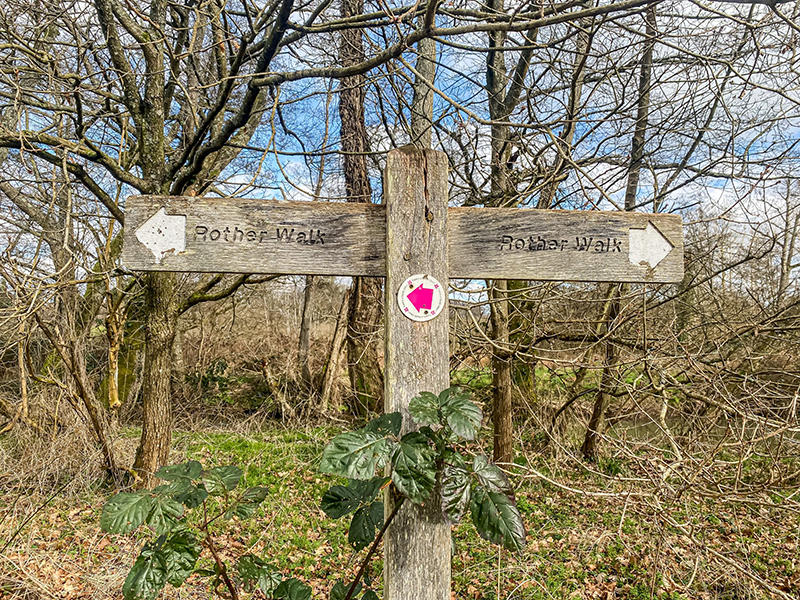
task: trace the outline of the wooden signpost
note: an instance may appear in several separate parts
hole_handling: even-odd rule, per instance
[[[671,283],[683,278],[682,223],[677,215],[613,212],[467,208],[448,208],[447,159],[444,153],[407,147],[389,152],[384,180],[384,205],[142,196],[127,199],[122,263],[130,270],[368,276],[385,276],[385,411],[403,411],[408,423],[408,403],[419,391],[441,391],[449,386],[448,313],[446,291],[449,278]],[[450,528],[434,501],[422,507],[406,502],[385,536],[384,592],[386,600],[450,600]]]

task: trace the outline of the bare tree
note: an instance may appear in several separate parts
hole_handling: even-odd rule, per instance
[[[382,282],[376,278],[357,277],[353,280],[349,303],[347,349],[349,373],[352,389],[355,395],[354,407],[356,414],[365,415],[381,409],[383,396],[383,375],[379,357],[382,316]],[[339,114],[341,126],[341,143],[344,176],[347,200],[351,202],[372,202],[372,187],[367,166],[367,155],[369,148],[365,119],[365,75],[360,73],[340,79],[339,87]],[[365,62],[365,52],[361,29],[346,29],[340,35],[339,52],[341,64],[346,68]],[[341,19],[351,19],[364,13],[364,0],[341,0]]]

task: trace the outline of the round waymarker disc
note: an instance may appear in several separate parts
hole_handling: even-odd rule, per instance
[[[442,312],[447,298],[445,289],[434,277],[424,274],[416,274],[405,279],[398,290],[397,299],[400,310],[408,318],[414,321],[421,322],[428,321],[436,317]]]

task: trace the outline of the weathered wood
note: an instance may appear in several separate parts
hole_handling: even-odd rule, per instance
[[[481,208],[450,208],[449,233],[450,278],[515,279],[602,282],[679,282],[683,276],[683,260],[682,225],[680,215],[653,214],[607,211],[573,211]],[[631,262],[630,230],[666,239],[673,248],[655,267]]]
[[[407,147],[389,152],[385,177],[386,226],[385,345],[385,412],[402,411],[405,423],[409,423],[408,406],[411,399],[421,391],[439,392],[449,386],[448,305],[436,318],[426,322],[414,322],[403,315],[397,303],[397,291],[410,275],[428,274],[446,286],[448,281],[447,212],[447,158],[444,153]],[[435,491],[433,497],[422,506],[405,503],[390,526],[385,537],[384,596],[387,600],[450,600],[450,527],[444,518]],[[388,498],[386,504],[387,517],[393,509],[392,499]]]
[[[369,204],[312,202],[289,202],[246,199],[223,199],[142,196],[129,198],[126,204],[126,225],[124,233],[123,265],[133,270],[330,275],[383,275],[385,268],[385,211],[383,206]],[[185,250],[181,252],[167,252],[160,261],[137,237],[137,232],[163,207],[167,216],[185,216]]]
[[[384,276],[386,268],[386,206],[368,204],[272,201],[245,199],[180,198],[143,196],[127,199],[123,264],[132,270]],[[602,211],[570,211],[482,208],[449,208],[449,273],[452,278],[675,283],[683,278],[682,224],[679,215]],[[166,216],[185,215],[183,251],[174,251],[157,258],[137,237],[137,232],[163,207]],[[646,243],[666,244],[667,254],[655,266],[639,262],[641,257],[631,253],[631,231]]]

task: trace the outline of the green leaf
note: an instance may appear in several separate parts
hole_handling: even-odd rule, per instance
[[[194,486],[191,480],[187,479],[178,479],[165,484],[159,485],[152,490],[153,493],[160,496],[171,497],[190,491]]]
[[[180,531],[173,534],[167,541],[159,552],[163,556],[163,560],[166,570],[166,580],[175,587],[179,587],[193,571],[202,550],[195,535],[189,531]]]
[[[241,497],[235,503],[231,509],[226,512],[225,518],[230,518],[235,515],[242,519],[250,518],[266,497],[268,492],[267,488],[263,487],[252,487],[247,489]]]
[[[226,492],[236,488],[242,475],[242,470],[236,466],[231,465],[227,466],[222,466],[203,471],[202,478],[209,495],[222,495]]]
[[[385,511],[383,502],[374,502],[370,507],[370,517],[372,521],[375,525],[377,529],[382,528],[384,523],[384,517]]]
[[[224,518],[229,519],[235,516],[243,520],[248,519],[253,516],[259,505],[255,503],[237,502],[225,513]]]
[[[375,499],[383,487],[390,481],[389,477],[378,476],[366,481],[356,480],[352,480],[348,483],[348,487],[350,487],[357,491],[363,504],[371,502]]]
[[[470,480],[466,465],[462,457],[454,452],[447,452],[444,457],[441,492],[442,498],[442,511],[451,523],[458,523],[462,518],[468,507],[470,496]]]
[[[136,493],[122,492],[117,494],[108,501],[103,508],[101,516],[101,528],[105,531],[110,533],[123,534],[131,532],[142,524],[152,508],[154,501],[147,491],[134,492]]]
[[[246,590],[251,592],[258,579],[259,567],[255,561],[264,562],[258,557],[251,554],[247,554],[240,557],[236,564],[236,567],[239,577],[242,581]]]
[[[351,584],[348,584],[342,581],[338,581],[333,587],[331,591],[331,600],[344,600],[349,590]],[[354,590],[353,597],[354,597],[359,593],[362,588],[362,583],[359,581],[356,585]]]
[[[173,529],[177,524],[184,511],[184,506],[180,503],[174,500],[167,498],[158,496],[153,499],[153,506],[146,520],[147,524],[155,530],[158,535],[166,533]]]
[[[343,600],[346,596],[348,588],[343,582],[339,581],[340,582],[336,582],[331,590],[330,596],[330,600]]]
[[[241,557],[237,564],[237,568],[240,578],[247,583],[257,583],[258,587],[265,595],[270,596],[275,589],[279,586],[282,580],[282,575],[279,570],[259,557],[251,554],[248,554]]]
[[[311,588],[295,578],[289,578],[291,579],[284,580],[277,588],[274,593],[273,598],[277,600],[287,599],[288,600],[311,600]]]
[[[254,486],[246,489],[242,496],[242,500],[246,502],[258,504],[262,503],[268,495],[268,488],[261,486]]]
[[[379,600],[379,598],[377,594],[372,590],[367,590],[362,597],[362,600]]]
[[[197,479],[201,476],[202,470],[202,465],[197,461],[192,460],[186,463],[175,465],[165,466],[156,471],[155,476],[168,481],[187,480]]]
[[[384,507],[382,502],[376,502],[368,506],[363,506],[356,511],[353,517],[348,533],[348,541],[357,552],[366,547],[374,540],[377,528],[383,526]]]
[[[430,392],[422,392],[412,399],[409,404],[409,413],[417,424],[421,425],[432,425],[441,423],[439,398],[434,394]]]
[[[502,493],[513,499],[514,495],[513,487],[504,472],[493,463],[484,455],[476,455],[473,461],[473,471],[480,485],[488,491]]]
[[[184,491],[178,493],[173,496],[174,500],[181,503],[185,506],[190,509],[200,506],[209,495],[203,483],[193,484]]]
[[[370,512],[369,507],[361,507],[354,513],[348,532],[348,543],[353,547],[355,551],[359,551],[369,545],[373,540],[375,536],[375,527],[370,518]]]
[[[513,501],[503,493],[488,491],[481,487],[477,487],[472,491],[471,508],[472,520],[480,536],[496,544],[501,545],[512,551],[521,551],[525,545],[525,530],[523,521],[520,513]]]
[[[398,412],[384,414],[370,421],[362,430],[376,434],[384,437],[389,435],[398,436],[402,426],[402,414]]]
[[[327,490],[322,497],[320,506],[323,511],[330,518],[337,519],[342,517],[357,509],[361,503],[360,499],[353,489],[340,485],[336,485]]]
[[[438,432],[443,430],[438,427],[438,431],[434,431],[430,426],[422,426],[418,431],[426,436],[432,442],[438,447],[443,441],[441,436]]]
[[[350,480],[347,486],[333,486],[324,493],[321,502],[321,508],[327,516],[336,519],[356,510],[362,505],[372,502],[382,487],[388,482],[390,478],[380,477],[374,477],[368,481]]]
[[[167,570],[162,555],[157,550],[157,544],[146,544],[125,580],[122,588],[124,600],[151,600],[157,597],[167,580]]]
[[[428,498],[435,484],[436,471],[434,451],[428,446],[426,436],[416,431],[403,436],[392,458],[393,463],[392,480],[399,491],[415,503],[420,503]]]
[[[362,430],[349,432],[336,436],[324,450],[320,467],[320,471],[355,479],[365,480],[373,478],[377,469],[383,468],[387,462],[392,448],[390,441],[386,438],[374,432]]]
[[[480,428],[483,416],[481,408],[472,400],[471,396],[455,388],[449,388],[440,393],[439,400],[443,416],[454,433],[468,440],[474,440]]]
[[[263,568],[259,574],[258,583],[259,589],[267,596],[274,592],[281,583],[283,577],[281,572],[273,568],[269,570]]]

